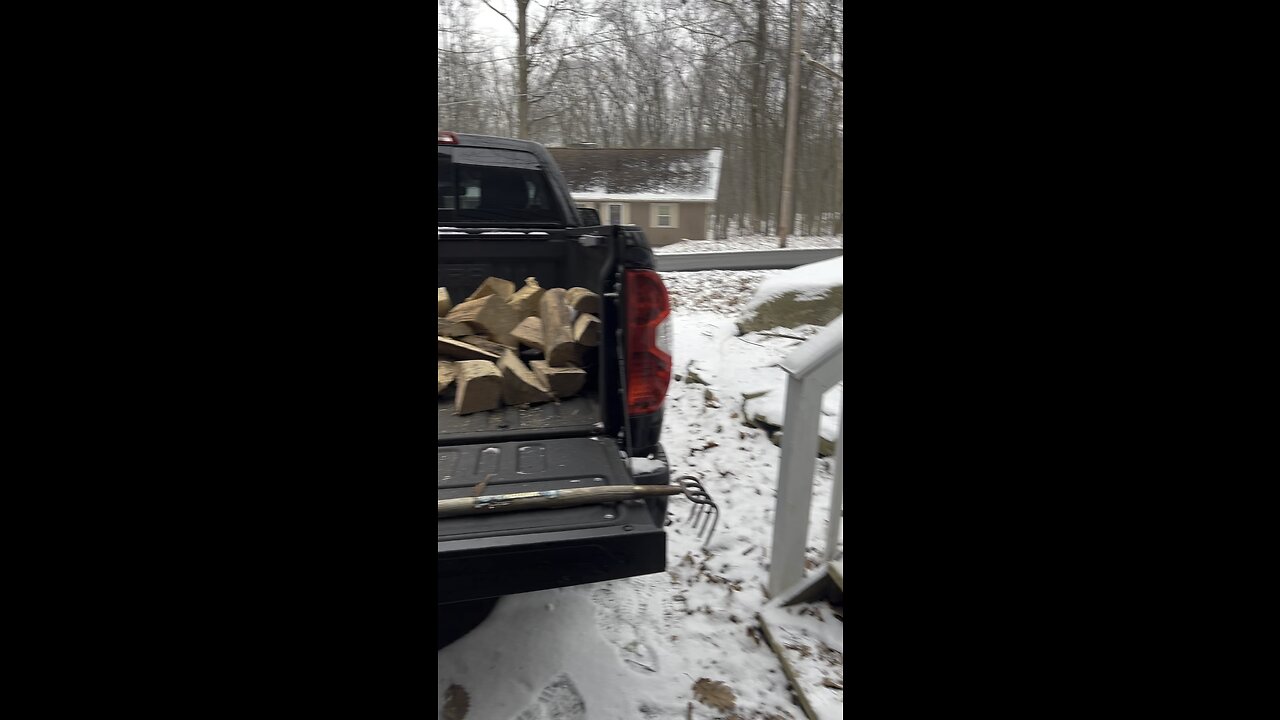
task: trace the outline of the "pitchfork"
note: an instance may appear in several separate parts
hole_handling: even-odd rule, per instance
[[[527,510],[557,508],[614,502],[651,497],[683,494],[693,505],[688,522],[693,523],[700,539],[706,533],[704,544],[709,542],[718,521],[719,509],[699,480],[691,475],[684,475],[674,485],[633,485],[579,488],[504,494],[438,500],[438,518]]]

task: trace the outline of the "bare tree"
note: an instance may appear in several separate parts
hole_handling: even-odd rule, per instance
[[[723,147],[720,193],[713,216],[714,233],[721,238],[732,232],[842,233],[843,229],[843,0],[805,0],[798,48],[809,56],[789,90],[787,62],[792,46],[785,0],[438,0],[441,19],[438,54],[438,123],[461,130],[524,137],[547,143],[593,140],[606,147]],[[790,183],[794,213],[781,212],[788,92],[795,96],[795,170]],[[511,29],[516,50],[494,47],[477,28],[484,14],[497,19]]]

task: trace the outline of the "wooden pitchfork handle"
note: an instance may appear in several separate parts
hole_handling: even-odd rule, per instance
[[[672,485],[628,485],[569,489],[490,495],[442,500],[438,501],[438,518],[530,509],[547,509],[615,502],[633,499],[681,494],[686,491],[681,487]]]

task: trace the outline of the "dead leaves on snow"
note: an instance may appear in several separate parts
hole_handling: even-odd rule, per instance
[[[698,679],[694,684],[693,688],[695,699],[704,704],[722,711],[732,710],[736,705],[735,695],[731,688],[721,681],[713,681],[706,677]]]
[[[445,702],[443,710],[443,720],[464,720],[469,708],[469,697],[465,689],[458,685],[454,684],[448,687],[445,694]]]

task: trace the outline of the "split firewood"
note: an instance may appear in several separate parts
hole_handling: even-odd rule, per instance
[[[511,333],[512,337],[521,344],[539,351],[543,351],[543,338],[542,323],[540,318],[531,316],[524,319]]]
[[[485,279],[481,284],[466,300],[470,301],[482,298],[491,295],[496,295],[504,302],[510,298],[515,291],[515,285],[510,281],[492,276]]]
[[[452,384],[456,377],[456,363],[449,361],[438,361],[438,396],[444,393],[447,388]]]
[[[447,289],[442,287],[438,289],[438,317],[442,317],[446,315],[453,306],[452,302]]]
[[[582,313],[574,320],[573,333],[574,340],[580,345],[591,347],[595,347],[599,345],[601,330],[601,322],[596,316],[586,313]]]
[[[499,295],[489,295],[482,298],[461,303],[456,306],[446,315],[446,319],[471,325],[475,332],[488,335],[491,339],[504,345],[514,347],[516,342],[509,334],[520,321],[514,309],[505,304]]]
[[[493,362],[477,360],[469,360],[456,363],[456,373],[457,391],[454,402],[455,412],[460,415],[481,411],[496,409],[501,406],[502,376]]]
[[[510,348],[499,343],[494,342],[482,337],[473,335],[460,338],[460,341],[468,344],[500,357]]]
[[[481,360],[494,361],[498,359],[500,355],[455,339],[438,336],[438,355],[463,360]]]
[[[543,352],[546,360],[551,366],[562,367],[577,357],[577,350],[573,340],[571,316],[571,311],[565,300],[565,290],[554,288],[546,291],[542,297],[540,307],[543,332]]]
[[[442,318],[438,318],[438,335],[448,337],[460,337],[474,334],[475,330],[467,323],[460,323]]]
[[[553,400],[548,388],[519,358],[513,350],[507,350],[496,364],[502,374],[502,401],[509,405],[548,401]]]
[[[591,313],[599,315],[600,311],[600,295],[581,287],[574,287],[566,291],[566,302],[572,309],[579,313]]]
[[[535,277],[526,277],[524,286],[509,297],[506,303],[515,309],[519,317],[524,318],[532,315],[536,316],[539,311],[539,302],[545,291],[538,283]]]
[[[544,360],[532,360],[529,365],[536,377],[550,390],[551,394],[557,398],[566,398],[577,394],[584,386],[587,374],[585,370],[574,366],[555,367],[551,366]]]

